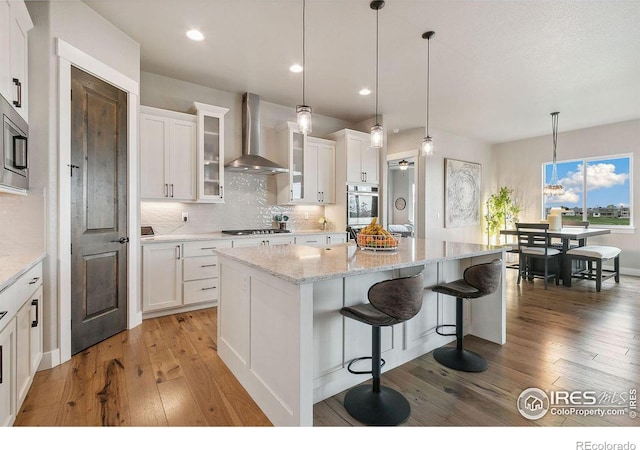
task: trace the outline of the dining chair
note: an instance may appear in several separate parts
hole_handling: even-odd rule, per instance
[[[529,280],[536,278],[540,278],[544,279],[545,290],[547,288],[549,279],[554,278],[556,285],[558,285],[561,271],[559,256],[561,252],[560,250],[551,246],[548,223],[516,223],[517,239],[519,258],[519,269],[517,283],[520,283],[521,278],[525,277]],[[533,263],[537,260],[542,261],[543,265],[542,273]],[[554,270],[550,272],[550,261],[554,262],[553,268]]]

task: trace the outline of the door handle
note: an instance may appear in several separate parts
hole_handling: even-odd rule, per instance
[[[19,108],[23,105],[21,105],[22,97],[22,84],[18,78],[13,78],[12,80],[15,85],[16,85],[17,91],[17,100],[14,100],[13,103],[15,107]]]
[[[117,240],[113,240],[109,242],[116,243],[124,244],[129,242],[129,238],[127,237],[122,237]]]
[[[39,316],[38,299],[34,299],[33,301],[32,299],[31,305],[36,307],[36,317],[34,321],[32,321],[31,325],[32,329],[33,327],[37,327],[39,323]]]

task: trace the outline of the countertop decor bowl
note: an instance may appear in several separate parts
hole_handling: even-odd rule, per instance
[[[399,241],[401,234],[399,233],[392,233],[388,235],[372,235],[359,233],[357,236],[357,242],[359,247],[364,250],[381,251],[390,251],[397,250]]]

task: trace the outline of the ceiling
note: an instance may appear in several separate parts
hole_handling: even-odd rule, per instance
[[[559,132],[640,118],[640,1],[444,0],[388,0],[379,13],[379,71],[378,110],[388,131],[424,127],[426,118],[427,41],[420,36],[426,31],[436,31],[430,42],[430,90],[429,127],[495,143],[551,134],[551,112],[559,111]],[[292,63],[302,63],[302,0],[84,0],[86,4],[141,44],[141,70],[151,72],[238,94],[248,91],[259,94],[263,100],[292,107],[302,102],[302,74],[292,74],[288,69]],[[375,92],[365,98],[357,93],[363,86],[375,91],[376,69],[376,12],[369,7],[369,0],[306,0],[306,76],[305,100],[316,113],[357,123],[375,116]],[[207,38],[200,43],[185,38],[186,29],[197,27]]]

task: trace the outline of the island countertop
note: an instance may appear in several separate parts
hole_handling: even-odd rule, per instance
[[[299,245],[282,245],[238,248],[218,249],[218,255],[243,263],[251,267],[268,273],[296,285],[360,274],[410,267],[423,264],[429,264],[458,259],[493,254],[500,258],[504,250],[502,247],[468,243],[408,238],[402,238],[396,251],[372,251],[359,249],[354,242],[323,247],[314,247]]]

